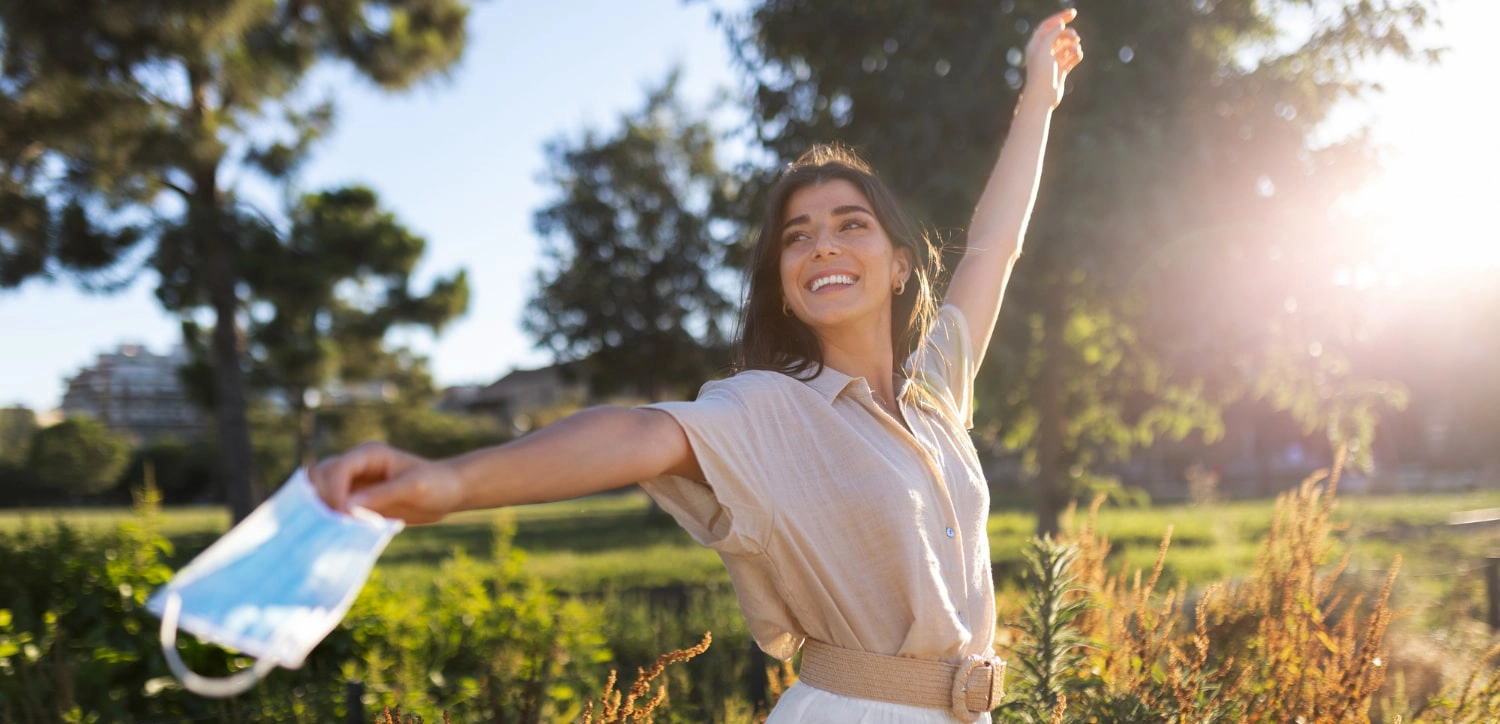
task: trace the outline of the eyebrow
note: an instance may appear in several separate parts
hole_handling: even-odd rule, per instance
[[[874,216],[873,212],[862,206],[858,205],[844,205],[833,208],[832,216],[842,216],[854,213],[863,213],[870,216]],[[804,214],[788,220],[782,226],[782,231],[795,225],[810,222],[810,215]]]

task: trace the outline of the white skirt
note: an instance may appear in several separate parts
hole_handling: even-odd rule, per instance
[[[948,711],[882,702],[845,696],[825,691],[798,681],[782,695],[767,719],[766,724],[952,724],[958,721]],[[985,713],[976,721],[980,724],[991,724],[990,714]]]

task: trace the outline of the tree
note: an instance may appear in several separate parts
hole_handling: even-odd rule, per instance
[[[244,360],[238,346],[237,320],[242,312],[240,254],[265,227],[227,181],[231,171],[260,171],[275,181],[286,180],[333,121],[333,103],[300,94],[300,82],[314,65],[326,60],[344,61],[383,89],[398,90],[452,66],[465,49],[465,0],[288,1],[222,0],[190,4],[155,0],[83,0],[71,3],[3,2],[0,10],[0,286],[13,287],[34,276],[73,275],[85,288],[111,290],[127,280],[147,256],[163,279],[162,304],[185,315],[207,308],[215,318],[212,340],[218,433],[230,508],[239,520],[257,503],[246,417]]]
[[[37,428],[37,420],[34,412],[28,408],[18,406],[0,409],[0,463],[19,463],[26,459],[32,437]]]
[[[66,492],[70,497],[102,493],[115,485],[130,459],[129,445],[124,438],[104,427],[102,423],[89,418],[75,417],[37,431],[34,435],[27,464],[42,487]]]
[[[283,240],[276,235],[264,235],[248,251],[241,265],[250,290],[248,350],[251,385],[281,393],[298,421],[298,460],[304,460],[310,452],[315,396],[328,396],[330,383],[348,386],[380,380],[389,356],[384,343],[389,330],[399,327],[427,328],[435,334],[467,309],[469,292],[465,270],[433,281],[425,296],[412,289],[411,276],[425,249],[426,241],[400,224],[393,214],[380,208],[377,195],[367,188],[355,187],[304,195],[291,215],[291,225]]]
[[[716,161],[715,133],[706,121],[693,118],[677,97],[677,73],[649,92],[644,108],[621,119],[619,128],[606,138],[589,131],[576,141],[564,138],[549,142],[547,179],[559,196],[535,215],[535,227],[543,239],[547,267],[537,273],[537,289],[523,327],[563,362],[577,362],[596,394],[627,390],[654,400],[700,382],[723,364],[724,321],[733,306],[715,283],[727,246],[729,228],[721,210],[735,190]]]
[[[1358,238],[1338,228],[1333,204],[1371,169],[1373,156],[1365,136],[1319,145],[1314,134],[1336,103],[1371,88],[1352,74],[1359,60],[1384,53],[1416,58],[1407,35],[1428,21],[1428,2],[1365,3],[1227,0],[1116,0],[1080,4],[1079,26],[1089,58],[1072,74],[1073,89],[1057,115],[1043,191],[979,388],[976,416],[981,437],[1024,450],[1037,479],[1038,531],[1055,532],[1058,514],[1082,478],[1159,436],[1217,431],[1219,403],[1257,393],[1324,423],[1359,430],[1364,414],[1388,399],[1356,382],[1336,363],[1338,339],[1326,338],[1317,359],[1307,354],[1311,337],[1326,335],[1341,308],[1326,290],[1332,266],[1359,252]],[[1033,23],[1059,8],[1054,2],[1011,0],[982,6],[897,2],[846,4],[767,0],[727,27],[753,91],[752,110],[759,140],[778,160],[789,160],[813,142],[839,138],[860,148],[917,213],[954,239],[949,259],[961,255],[962,231],[1006,128],[1023,77],[1021,49]],[[1318,300],[1317,309],[1287,320],[1286,299]],[[1344,412],[1313,403],[1333,387]]]
[[[28,408],[16,406],[8,408],[0,408],[0,497],[12,504],[25,504],[27,495],[35,486],[32,473],[26,467],[30,446],[37,428],[36,415]]]

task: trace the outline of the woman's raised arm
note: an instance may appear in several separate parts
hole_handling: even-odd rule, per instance
[[[703,476],[684,431],[669,414],[655,410],[601,407],[585,410],[513,442],[442,460],[427,460],[383,444],[367,444],[317,464],[309,474],[315,487],[328,506],[341,511],[353,504],[412,524],[433,523],[453,512],[574,498],[619,487],[669,473],[701,480]]]
[[[1061,100],[1067,73],[1083,59],[1078,34],[1066,25],[1076,17],[1076,10],[1067,10],[1049,17],[1038,26],[1026,48],[1027,76],[1019,105],[998,160],[981,195],[970,227],[966,251],[955,271],[944,301],[959,308],[969,324],[976,367],[988,347],[1011,270],[1018,256],[1036,195],[1052,112]]]

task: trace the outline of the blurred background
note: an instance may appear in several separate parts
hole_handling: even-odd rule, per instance
[[[1023,0],[831,3],[792,0],[599,2],[228,0],[0,3],[0,506],[19,509],[9,522],[58,518],[108,527],[149,480],[169,508],[204,516],[175,533],[177,563],[267,496],[297,465],[374,438],[436,456],[513,439],[584,406],[690,398],[705,380],[729,374],[743,268],[765,190],[779,168],[813,143],[840,140],[862,152],[944,250],[949,269],[962,255],[968,216],[1003,140],[1024,78],[1022,47],[1036,21],[1073,6],[1087,53],[1055,118],[1040,198],[977,392],[974,436],[1006,535],[1059,531],[1070,505],[1103,496],[1117,510],[1168,511],[1145,528],[1238,502],[1264,512],[1243,537],[1264,533],[1271,498],[1337,461],[1344,465],[1338,490],[1420,516],[1399,525],[1439,525],[1451,513],[1500,507],[1500,278],[1500,236],[1492,228],[1500,154],[1491,107],[1500,6],[1481,0]],[[483,552],[497,539],[486,523],[423,538],[428,564],[456,545]],[[1239,540],[1204,555],[1205,579],[1243,569],[1251,556]],[[641,497],[598,502],[630,525],[662,525]],[[693,586],[724,583],[711,558],[683,556]],[[520,541],[565,548],[563,532],[521,524]],[[1480,588],[1447,588],[1471,617],[1485,619]],[[553,559],[554,587],[592,576]],[[1430,555],[1482,558],[1487,541]],[[594,551],[620,550],[621,538],[601,532]],[[996,542],[999,571],[1020,547]],[[649,540],[682,544],[668,524]]]

